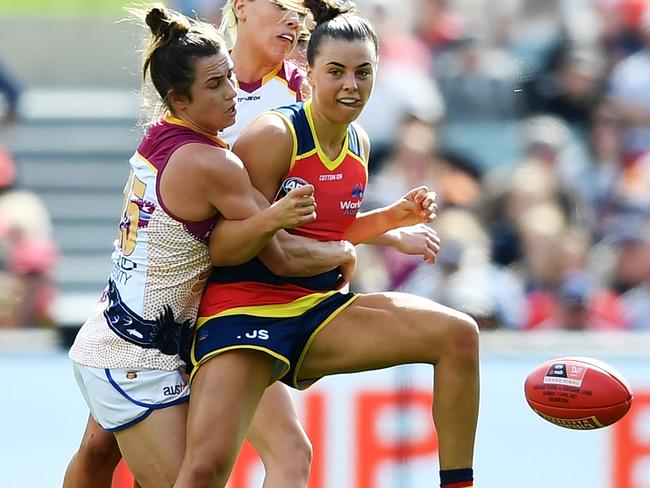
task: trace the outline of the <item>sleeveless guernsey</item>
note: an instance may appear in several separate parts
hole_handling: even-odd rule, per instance
[[[211,135],[194,131],[178,118],[167,116],[149,128],[137,150],[130,160],[131,171],[125,190],[125,202],[112,257],[112,268],[107,287],[96,310],[81,328],[69,354],[72,360],[90,367],[105,368],[146,368],[166,370],[176,370],[182,363],[177,354],[164,354],[151,343],[157,329],[157,321],[171,319],[179,323],[195,320],[202,291],[211,269],[211,262],[207,246],[209,234],[216,221],[216,217],[197,222],[183,221],[167,209],[159,194],[160,177],[174,151],[187,144],[198,143],[227,149],[226,143]]]

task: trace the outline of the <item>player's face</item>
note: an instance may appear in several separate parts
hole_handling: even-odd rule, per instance
[[[207,132],[213,134],[235,123],[236,112],[236,96],[235,79],[232,72],[233,64],[228,54],[223,51],[215,55],[197,59],[195,66],[195,79],[190,89],[192,101],[187,104],[185,114],[194,125]]]
[[[312,87],[313,93],[314,105],[332,121],[338,123],[349,123],[353,121],[359,116],[370,96],[372,90],[377,62],[377,57],[374,47],[370,41],[352,41],[324,38],[320,45],[312,66],[308,67],[308,79]]]
[[[257,48],[257,55],[267,58],[270,63],[278,64],[288,57],[296,45],[298,36],[304,25],[305,15],[294,10],[302,3],[294,0],[243,0],[241,13],[245,16],[238,22],[238,35],[250,39]]]

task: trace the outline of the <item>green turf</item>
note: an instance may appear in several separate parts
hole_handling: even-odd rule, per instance
[[[42,16],[43,15],[97,14],[110,14],[122,12],[125,5],[141,4],[146,2],[115,0],[0,0],[0,16],[17,14]]]

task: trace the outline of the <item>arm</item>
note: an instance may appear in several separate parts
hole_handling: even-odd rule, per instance
[[[224,266],[240,264],[249,260],[258,255],[267,267],[274,273],[281,276],[311,276],[332,270],[342,265],[356,261],[356,254],[353,245],[346,241],[323,242],[299,236],[292,235],[283,230],[278,231],[264,248],[261,240],[245,240],[252,232],[259,231],[255,225],[268,225],[264,222],[256,223],[261,219],[255,218],[264,214],[260,211],[269,206],[268,200],[258,191],[253,189],[255,200],[260,212],[252,217],[243,221],[220,220],[213,230],[210,237],[210,250],[214,266]],[[241,240],[234,237],[242,235]]]
[[[292,224],[286,225],[275,223],[273,217],[269,215],[275,206],[281,213],[284,208],[294,208],[300,213],[299,218],[306,221],[313,220],[315,216],[313,204],[309,205],[308,200],[312,199],[313,187],[307,186],[292,191],[280,201],[270,207],[259,206],[257,211],[248,218],[243,220],[220,220],[210,234],[209,249],[212,263],[216,266],[225,266],[241,264],[257,256],[272,239],[277,232],[284,228],[296,227]]]
[[[358,214],[355,221],[347,232],[345,238],[355,244],[367,243],[376,239],[391,230],[432,221],[437,207],[435,203],[435,193],[429,192],[427,188],[423,186],[412,190],[391,205],[368,212]],[[380,238],[385,242],[391,242],[397,236],[393,233]]]
[[[274,200],[283,179],[290,169],[294,149],[292,133],[279,114],[266,112],[251,121],[239,136],[233,150],[244,163],[252,184],[265,198],[267,203]]]
[[[411,255],[421,255],[424,261],[430,264],[434,263],[440,248],[440,239],[435,230],[425,224],[416,224],[418,225],[409,226],[391,230],[371,240],[366,242],[366,244],[391,247],[404,254]]]
[[[274,273],[280,276],[312,276],[339,268],[344,276],[343,280],[347,282],[351,279],[356,268],[356,251],[354,245],[348,241],[319,241],[303,237],[292,235],[285,231],[280,231],[258,257]]]
[[[315,205],[312,186],[308,185],[293,191],[271,206],[267,204],[261,207],[257,203],[254,189],[242,163],[232,152],[200,144],[188,144],[175,152],[162,177],[161,188],[166,204],[177,215],[188,220],[202,220],[216,211],[231,222],[226,229],[227,235],[217,229],[216,235],[211,236],[209,247],[212,260],[219,265],[242,263],[254,257],[269,241],[279,229],[295,227],[311,221],[315,218]]]
[[[410,192],[393,205],[371,212],[358,214],[356,223],[349,230],[346,236],[354,242],[393,247],[402,253],[414,255],[422,255],[426,262],[433,262],[439,249],[439,238],[433,229],[418,222],[429,222],[435,217],[435,194],[426,192],[426,187],[421,187]],[[369,160],[370,142],[368,135],[359,125],[355,124],[355,128],[360,138],[363,147],[365,160]],[[409,218],[414,221],[414,225],[408,225],[404,218]],[[408,211],[413,212],[409,217]]]
[[[293,152],[293,139],[291,133],[279,116],[272,113],[265,113],[253,120],[240,135],[234,147],[236,154],[244,161],[253,185],[260,193],[258,203],[267,206],[274,198],[281,183],[289,168]],[[356,254],[352,245],[346,241],[323,242],[292,235],[280,231],[259,257],[274,273],[285,276],[310,276],[342,266],[345,275],[349,268],[354,268],[356,261]]]

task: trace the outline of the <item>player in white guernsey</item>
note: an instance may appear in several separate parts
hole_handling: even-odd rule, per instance
[[[221,131],[220,136],[232,146],[241,130],[254,118],[268,110],[303,100],[310,89],[306,83],[304,70],[288,59],[297,44],[299,36],[304,34],[305,11],[302,0],[228,0],[224,6],[222,22],[220,28],[227,42],[232,44],[231,55],[235,66],[234,70],[237,82],[238,113],[236,123]]]
[[[271,261],[292,254],[292,267],[280,267],[281,272],[312,274],[354,261],[354,253],[345,242],[329,248],[317,243],[300,242],[286,236],[273,237],[278,229],[300,225],[314,218],[313,188],[303,188],[263,211],[240,161],[214,133],[233,123],[236,111],[231,61],[214,30],[206,24],[193,22],[163,7],[152,7],[145,15],[153,35],[144,66],[169,113],[151,126],[131,161],[131,175],[125,189],[126,201],[108,287],[96,310],[81,329],[70,352],[77,378],[94,420],[106,430],[115,432],[122,453],[142,486],[172,486],[184,450],[187,385],[180,371],[184,337],[194,320],[203,285],[212,264],[227,265],[245,261],[258,254],[267,243],[264,253]],[[97,435],[91,420],[83,442],[66,475],[65,486],[88,486],[90,473],[84,449]],[[220,222],[211,234],[212,227],[220,216],[231,220]],[[94,487],[106,482],[95,478]]]

